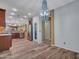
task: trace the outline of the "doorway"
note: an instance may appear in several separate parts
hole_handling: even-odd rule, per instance
[[[42,33],[43,35],[42,34],[43,38],[43,42],[49,44],[50,45],[54,45],[54,16],[50,16],[48,21],[44,21],[42,24]]]

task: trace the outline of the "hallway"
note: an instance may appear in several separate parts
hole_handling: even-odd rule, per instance
[[[79,59],[79,54],[75,53],[74,53],[70,51],[55,47],[50,47],[49,45],[42,43],[44,44],[40,44],[34,43],[30,41],[23,39],[13,39],[12,46],[10,50],[8,51],[4,51],[0,53],[0,59]]]
[[[1,0],[0,3],[0,59],[79,59],[79,27],[79,0]]]

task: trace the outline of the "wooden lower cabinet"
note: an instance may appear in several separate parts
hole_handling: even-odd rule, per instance
[[[0,52],[6,50],[8,50],[12,45],[12,39],[11,35],[2,35],[4,36],[0,36]]]
[[[12,39],[20,38],[24,38],[24,33],[12,33]]]

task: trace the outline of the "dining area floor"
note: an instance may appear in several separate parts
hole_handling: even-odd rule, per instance
[[[1,52],[0,53],[0,59],[79,59],[79,54],[68,50],[62,49],[64,48],[59,48],[54,46],[50,46],[50,45],[44,43],[40,44],[38,44],[34,42],[24,39],[13,39],[12,42],[12,46],[9,50]]]

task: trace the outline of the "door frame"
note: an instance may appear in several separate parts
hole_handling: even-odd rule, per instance
[[[50,42],[51,46],[52,46],[56,45],[55,44],[54,32],[54,16],[50,16],[50,38],[51,44]]]

